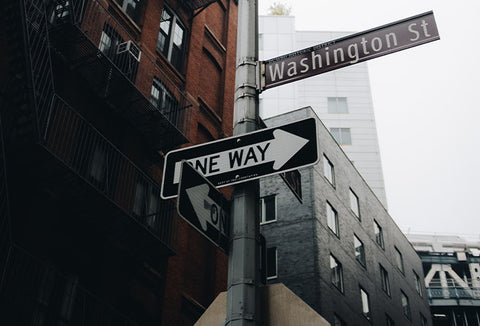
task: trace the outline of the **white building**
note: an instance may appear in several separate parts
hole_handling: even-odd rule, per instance
[[[387,203],[372,100],[369,80],[368,69],[366,63],[361,63],[355,65],[267,90],[262,93],[260,99],[260,113],[263,119],[285,113],[302,107],[311,106],[329,130],[385,207]],[[325,32],[295,31],[295,16],[260,16],[259,23],[259,56],[261,61],[328,41],[339,38],[352,33],[338,32]]]

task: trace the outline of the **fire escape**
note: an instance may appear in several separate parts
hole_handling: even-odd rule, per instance
[[[64,95],[60,79],[56,76],[54,67],[60,64],[81,79],[106,113],[131,125],[141,135],[152,151],[166,151],[188,141],[191,105],[184,94],[167,76],[154,60],[148,57],[100,0],[5,0],[2,15],[9,60],[7,81],[2,93],[0,112],[3,125],[0,152],[0,303],[11,319],[23,324],[47,325],[60,320],[62,325],[92,325],[101,320],[110,325],[135,325],[131,321],[80,285],[77,276],[64,274],[45,261],[45,250],[35,248],[35,239],[43,246],[57,250],[57,256],[81,252],[92,243],[113,243],[140,261],[151,262],[175,254],[178,224],[174,211],[174,202],[160,199],[160,186],[130,159],[75,107],[76,102]],[[154,105],[138,86],[137,73],[154,75],[168,92],[168,101]],[[76,213],[62,218],[47,211],[55,206]],[[24,203],[38,203],[38,208]]]

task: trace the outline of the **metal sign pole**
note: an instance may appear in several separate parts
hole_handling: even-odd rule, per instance
[[[259,192],[259,180],[255,180],[233,186],[232,195],[232,205],[231,214],[232,218],[228,273],[227,311],[225,326],[257,326],[258,316],[255,309],[258,304],[257,283],[259,279],[259,270],[258,266],[259,252],[257,239],[259,235],[258,200]],[[238,0],[238,20],[234,116],[234,135],[239,135],[257,130],[259,107],[257,84],[258,40],[258,11],[257,0]]]

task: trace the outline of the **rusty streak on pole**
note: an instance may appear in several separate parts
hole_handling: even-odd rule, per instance
[[[235,185],[232,192],[232,216],[228,274],[228,284],[226,326],[254,326],[258,324],[259,317],[255,307],[259,304],[258,298],[257,283],[259,279],[259,270],[258,265],[259,255],[258,242],[259,230],[258,207],[259,181],[255,180]],[[257,89],[258,37],[258,11],[257,0],[239,0],[238,7],[238,22],[235,91],[234,118],[234,135],[239,135],[257,130],[259,107],[259,93]]]

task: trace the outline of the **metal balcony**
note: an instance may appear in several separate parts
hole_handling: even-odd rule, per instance
[[[107,216],[102,216],[103,221],[97,221],[106,226],[115,237],[121,237],[125,241],[130,242],[132,247],[149,248],[153,255],[161,253],[163,249],[151,244],[157,241],[164,245],[164,254],[172,254],[176,249],[176,241],[178,225],[174,213],[174,202],[160,199],[160,186],[143,172],[69,105],[58,96],[54,96],[44,127],[41,131],[43,135],[41,142],[45,149],[63,164],[55,168],[59,164],[51,163],[47,158],[43,160],[42,164],[38,164],[33,172],[39,175],[36,179],[42,184],[55,188],[66,200],[75,202],[80,206],[92,206],[94,211],[98,209],[93,203],[98,201],[91,194],[91,188],[108,200],[104,204],[110,212]],[[131,221],[126,220],[123,227],[119,228],[122,218],[116,217],[116,210]],[[132,221],[139,226],[140,230],[126,226]],[[129,240],[125,233],[130,233]],[[107,207],[114,205],[112,209]],[[63,165],[68,169],[63,169]]]
[[[10,182],[14,189],[10,201],[16,203],[16,208],[22,205],[22,199],[28,191],[33,192],[42,187],[54,192],[66,202],[77,205],[71,209],[79,212],[79,221],[85,216],[85,223],[96,227],[107,236],[124,245],[134,254],[146,255],[150,260],[162,255],[172,255],[176,249],[177,220],[174,214],[174,203],[160,199],[160,186],[143,172],[72,107],[56,93],[52,68],[49,25],[43,0],[8,0],[9,12],[4,18],[9,27],[9,49],[12,54],[9,74],[14,77],[3,95],[8,101],[2,108],[2,117],[6,117],[4,127],[8,150],[11,176],[16,179]],[[150,105],[149,101],[143,96],[137,103],[144,101],[148,106],[134,105],[129,109],[130,120],[138,125],[143,121],[147,126],[158,128],[154,133],[166,133],[163,143],[172,141],[176,136],[167,132],[172,128],[178,131],[159,110]],[[139,113],[142,108],[152,109],[151,114],[144,113],[140,120]],[[182,119],[181,115],[170,114],[170,118]],[[130,82],[130,90],[140,93]]]
[[[55,325],[74,326],[97,325],[133,326],[138,325],[113,307],[101,300],[80,285],[78,276],[71,275],[67,276],[60,273],[54,268],[34,258],[19,247],[13,247],[7,265],[0,269],[0,275],[5,276],[2,283],[0,279],[0,325]]]
[[[166,150],[189,141],[189,125],[192,105],[181,90],[169,79],[164,70],[156,64],[156,59],[149,56],[135,41],[136,37],[114,15],[114,9],[105,7],[102,1],[94,0],[54,0],[46,9],[46,16],[49,20],[49,36],[53,45],[72,68],[80,74],[99,97],[103,98],[109,107],[138,128],[148,142],[157,150]],[[165,94],[154,104],[149,100],[154,78],[160,81],[164,88]],[[172,99],[161,101],[166,97]]]
[[[445,287],[439,286],[431,286],[427,287],[427,295],[431,306],[480,306],[480,288],[476,287],[472,287],[466,288],[458,286],[453,285],[449,285]]]
[[[439,299],[443,298],[448,299],[454,298],[465,299],[471,299],[480,300],[480,288],[474,288],[452,287],[427,287],[427,291],[429,298],[435,299]]]

